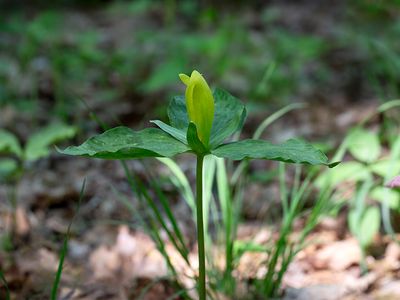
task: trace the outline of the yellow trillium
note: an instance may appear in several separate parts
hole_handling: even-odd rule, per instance
[[[214,100],[212,92],[203,76],[198,71],[194,70],[190,77],[185,74],[179,74],[181,81],[187,86],[185,94],[186,104],[189,120],[195,124],[197,128],[199,138],[204,145],[208,146],[210,138],[211,130],[214,117]]]

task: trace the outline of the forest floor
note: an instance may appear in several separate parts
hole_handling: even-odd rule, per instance
[[[17,185],[17,207],[15,232],[11,234],[12,248],[9,252],[0,252],[0,261],[14,299],[44,299],[48,297],[58,264],[60,249],[67,228],[75,213],[61,284],[61,299],[137,299],[141,294],[146,299],[165,299],[175,292],[166,278],[167,270],[162,257],[149,236],[132,221],[132,217],[117,199],[116,191],[130,198],[134,205],[138,205],[134,198],[126,181],[123,169],[117,162],[65,157],[59,154],[54,154],[48,158],[38,162],[33,171],[27,173]],[[361,253],[358,243],[347,231],[346,211],[342,211],[337,218],[325,218],[310,236],[308,246],[296,256],[283,279],[284,299],[400,299],[400,246],[391,237],[383,235],[376,237],[366,259],[368,273],[362,274],[360,269]],[[280,206],[275,200],[260,201],[260,198],[277,199],[276,189],[260,184],[251,184],[243,208],[243,222],[239,225],[238,239],[264,244],[274,237],[276,229],[271,225],[266,225],[265,220],[274,206]],[[274,134],[286,136],[288,130],[299,134],[309,126],[321,130],[335,127],[339,137],[347,128],[374,109],[376,104],[371,103],[346,109],[329,119],[332,124],[318,124],[311,115],[329,114],[318,108],[317,112],[294,112],[277,122],[273,129]],[[244,285],[238,287],[240,293],[246,294],[246,283],[265,272],[264,260],[266,254],[246,253],[241,257],[236,274]],[[170,190],[176,216],[185,231],[185,235],[192,246],[191,257],[195,263],[196,256],[195,233],[195,227],[189,216],[188,208],[174,191]],[[10,228],[12,214],[2,200],[1,205],[0,227],[5,230]],[[179,160],[182,168],[188,172],[189,178],[193,176],[193,161],[185,156]],[[86,177],[87,182],[84,198],[78,214],[76,208],[81,186]],[[129,166],[139,174],[146,174],[143,165],[138,162],[130,162]],[[1,185],[0,198],[6,199],[9,186]],[[167,172],[162,166],[147,162],[161,174]],[[172,247],[168,245],[171,257],[177,256]],[[295,226],[294,235],[301,229],[301,222]]]

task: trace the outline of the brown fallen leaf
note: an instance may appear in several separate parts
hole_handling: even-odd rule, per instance
[[[384,257],[384,262],[388,269],[392,270],[396,270],[400,268],[400,260],[399,262],[400,256],[400,246],[397,242],[391,241],[386,248],[385,254]]]
[[[317,251],[315,255],[311,260],[312,265],[317,269],[329,269],[337,271],[345,270],[352,265],[360,263],[361,257],[361,253],[360,248],[357,242],[354,238],[349,238],[349,239],[341,241],[334,242],[328,245]]]
[[[343,286],[337,285],[313,285],[315,286],[303,287],[305,288],[295,289],[291,288],[287,290],[283,299],[284,300],[338,300],[343,298],[346,294],[346,290]]]
[[[114,277],[114,273],[118,271],[120,267],[120,261],[118,253],[112,249],[105,246],[100,246],[91,254],[89,259],[89,263],[93,272],[94,278],[99,279],[105,279]]]
[[[119,230],[116,243],[115,248],[120,255],[125,256],[130,256],[134,253],[137,248],[137,241],[135,237],[129,233],[129,229],[128,226],[120,226]]]
[[[128,227],[122,225],[118,231],[115,245],[111,247],[101,246],[94,251],[90,256],[90,264],[96,279],[114,278],[118,274],[121,278],[122,282],[128,282],[134,278],[152,278],[165,276],[167,273],[167,268],[162,256],[149,236],[141,232],[130,233]]]
[[[395,280],[397,281],[389,281],[382,285],[374,292],[372,294],[373,299],[382,300],[396,300],[400,299],[400,280]]]
[[[23,207],[19,206],[19,208],[18,206],[15,213],[16,227],[16,233],[20,236],[27,236],[30,230],[30,226],[28,218],[26,211]]]

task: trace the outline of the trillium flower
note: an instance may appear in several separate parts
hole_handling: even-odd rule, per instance
[[[208,146],[214,117],[214,100],[212,92],[204,78],[198,71],[194,70],[190,77],[185,74],[179,74],[181,81],[187,86],[185,94],[186,101],[186,105],[189,121],[194,123],[197,128],[199,138],[203,145]]]

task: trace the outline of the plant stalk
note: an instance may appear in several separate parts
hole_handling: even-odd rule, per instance
[[[197,155],[196,178],[196,203],[197,225],[197,230],[198,252],[199,273],[198,282],[198,288],[199,300],[206,300],[206,278],[205,255],[204,230],[203,213],[203,165],[204,155]]]

